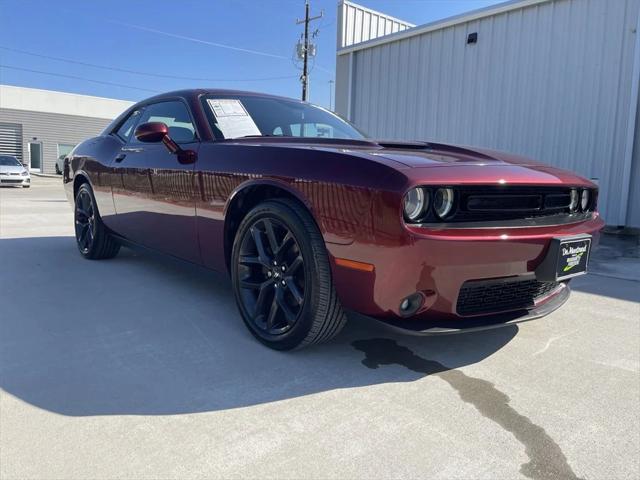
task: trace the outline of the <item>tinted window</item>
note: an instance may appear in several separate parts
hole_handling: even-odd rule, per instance
[[[22,165],[15,157],[11,156],[0,156],[0,165],[3,166],[22,166]]]
[[[324,138],[365,139],[364,135],[338,116],[322,108],[309,104],[285,99],[248,96],[209,96],[206,101],[204,106],[208,113],[214,131],[219,133],[225,138],[238,138],[244,136],[294,136],[299,137]],[[239,102],[240,106],[231,104],[233,100]],[[242,118],[246,116],[251,118]]]
[[[161,122],[165,124],[169,127],[169,135],[175,142],[179,143],[192,142],[195,138],[195,129],[187,108],[183,102],[179,101],[168,101],[149,105],[145,107],[141,115],[139,124],[150,122]],[[132,138],[133,143],[138,141]]]
[[[128,141],[131,136],[136,125],[139,117],[140,111],[136,110],[137,111],[132,112],[126,120],[121,125],[116,131],[116,134],[124,140]]]

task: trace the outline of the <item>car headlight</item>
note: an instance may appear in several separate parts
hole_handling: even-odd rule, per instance
[[[418,187],[410,190],[405,194],[403,207],[405,219],[411,221],[417,221],[423,214],[428,206],[429,198],[428,193],[422,188]]]
[[[440,188],[436,190],[434,197],[434,209],[437,216],[442,219],[446,217],[451,211],[453,207],[454,199],[454,193],[453,189],[449,188]]]
[[[589,190],[585,189],[581,191],[581,198],[580,202],[582,211],[586,211],[589,205],[590,195],[590,194]]]
[[[26,170],[23,170],[21,173],[22,176],[28,176],[29,174],[30,173]]]
[[[571,212],[575,212],[577,208],[579,199],[578,191],[575,189],[571,189],[570,194],[570,205],[569,207]]]

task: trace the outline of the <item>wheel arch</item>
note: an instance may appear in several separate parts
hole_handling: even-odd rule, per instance
[[[74,174],[73,180],[73,196],[74,202],[77,195],[78,190],[83,183],[87,183],[93,189],[89,176],[85,171],[79,171]]]
[[[320,232],[322,232],[320,225],[307,198],[298,190],[283,182],[267,179],[247,181],[237,187],[231,194],[225,206],[224,213],[224,248],[225,262],[228,272],[230,267],[231,254],[236,233],[243,219],[250,210],[260,203],[272,199],[283,198],[293,200],[309,212]]]

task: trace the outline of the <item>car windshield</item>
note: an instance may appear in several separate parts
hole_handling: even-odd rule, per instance
[[[205,107],[213,129],[218,137],[227,139],[234,138],[267,136],[274,137],[338,138],[343,139],[365,139],[364,135],[347,122],[331,112],[320,107],[305,103],[277,98],[253,96],[216,96],[205,97]]]
[[[22,165],[15,157],[9,156],[0,156],[0,166],[22,166]]]

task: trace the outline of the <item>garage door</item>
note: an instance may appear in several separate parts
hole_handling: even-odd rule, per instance
[[[18,160],[22,161],[23,157],[22,152],[22,125],[18,124],[0,123],[0,155],[10,155],[15,156]]]

